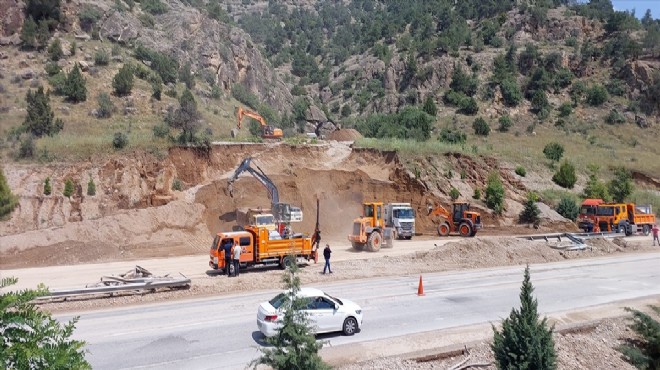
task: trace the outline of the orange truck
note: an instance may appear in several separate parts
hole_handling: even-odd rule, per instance
[[[597,219],[597,215],[598,205],[605,203],[602,199],[586,199],[581,203],[578,219],[578,227],[585,232],[595,232],[599,231]]]
[[[241,246],[240,269],[246,268],[258,265],[273,264],[278,264],[283,268],[298,261],[293,261],[291,257],[317,261],[317,249],[312,238],[295,233],[291,239],[282,239],[278,232],[262,226],[245,226],[243,231],[221,232],[217,233],[211,245],[209,265],[214,270],[226,270],[224,252],[222,246],[227,239],[233,240],[235,245]],[[230,273],[234,273],[234,266],[230,265]]]
[[[589,206],[582,203],[579,225],[584,231],[587,224],[584,220],[590,217],[593,221],[593,227],[592,231],[613,231],[619,233],[623,233],[628,236],[640,231],[644,236],[649,234],[653,226],[656,222],[656,218],[650,205],[636,205],[633,203],[599,203],[591,206],[595,208],[595,214],[592,214],[584,208]],[[584,200],[586,201],[594,201],[590,203],[596,203],[601,200],[595,200]],[[589,217],[583,215],[583,211],[590,214]]]

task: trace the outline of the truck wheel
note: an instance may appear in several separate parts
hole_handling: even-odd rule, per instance
[[[473,228],[472,233],[471,231],[470,237],[474,237],[475,236],[477,232],[477,228]]]
[[[360,251],[364,250],[365,244],[354,242],[352,242],[352,246],[354,250]]]
[[[467,223],[461,223],[459,226],[459,230],[460,236],[464,237],[468,237],[471,236],[472,232],[472,227]]]
[[[644,236],[648,236],[650,232],[650,228],[649,225],[643,225],[642,232]]]
[[[378,231],[374,231],[369,236],[367,242],[367,246],[368,250],[372,252],[376,252],[380,250],[382,243],[382,239],[381,235]]]
[[[617,226],[616,233],[620,233],[625,234],[626,232],[626,230],[625,225],[621,224],[620,224]]]
[[[292,266],[294,262],[292,260],[291,256],[286,256],[281,259],[280,266],[282,269],[286,269],[288,267]]]
[[[445,222],[438,225],[437,230],[439,236],[448,236],[450,232],[450,225],[446,222]]]

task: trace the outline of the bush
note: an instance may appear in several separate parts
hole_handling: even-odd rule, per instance
[[[63,121],[60,119],[55,119],[51,108],[49,95],[44,93],[43,88],[39,87],[34,93],[29,89],[26,95],[27,114],[22,127],[28,132],[37,137],[41,137],[45,135],[51,136],[57,134],[63,127]]]
[[[532,224],[537,227],[540,222],[540,210],[536,204],[537,200],[537,195],[531,192],[527,194],[527,199],[524,205],[524,208],[519,215],[519,223],[525,223]]]
[[[577,180],[575,172],[575,167],[569,161],[565,160],[561,165],[559,169],[552,178],[552,181],[558,185],[564,188],[572,189]]]
[[[142,10],[147,13],[154,15],[158,15],[163,14],[167,12],[167,6],[159,0],[141,0],[140,2]]]
[[[87,92],[86,87],[86,82],[82,75],[79,65],[76,63],[73,68],[68,74],[65,86],[65,94],[68,100],[75,103],[86,101],[86,96]]]
[[[49,59],[52,61],[59,61],[64,55],[59,38],[55,38],[51,43],[48,49]]]
[[[513,309],[508,317],[502,321],[501,332],[493,326],[494,335],[491,347],[495,360],[498,369],[537,369],[552,370],[556,369],[556,356],[552,334],[554,328],[548,328],[547,318],[539,320],[538,301],[532,296],[534,289],[530,277],[529,266],[527,266],[524,273],[524,279],[521,287],[520,296],[521,306],[519,310]]]
[[[61,69],[59,65],[55,63],[49,63],[45,65],[45,70],[48,75],[49,76],[53,76],[61,72]]]
[[[436,116],[437,112],[437,107],[435,102],[433,98],[433,96],[429,95],[425,100],[425,101],[422,108],[424,112],[432,116]]]
[[[611,125],[624,124],[626,121],[624,116],[615,109],[612,109],[608,114],[605,119],[606,123]]]
[[[51,86],[53,88],[52,93],[59,96],[65,95],[66,89],[67,74],[61,70],[60,72],[48,78],[48,82]]]
[[[181,69],[179,73],[179,80],[184,83],[187,89],[193,89],[195,85],[195,79],[191,69],[191,65],[190,63],[186,63]]]
[[[454,125],[455,126],[449,127],[447,126],[442,128],[441,133],[440,131],[439,141],[448,143],[453,144],[458,144],[465,143],[467,139],[467,135]]]
[[[488,124],[482,117],[479,117],[474,120],[473,124],[473,128],[476,135],[484,136],[488,136],[490,132],[490,128]]]
[[[562,196],[562,197],[556,209],[557,213],[566,218],[572,221],[576,220],[579,213],[579,207],[573,198],[566,196]]]
[[[556,162],[560,160],[562,158],[564,151],[564,147],[560,144],[556,142],[551,142],[544,147],[543,152],[546,158]]]
[[[526,169],[522,166],[517,166],[515,169],[515,173],[520,176],[523,177],[527,176],[526,175]]]
[[[454,201],[460,197],[460,192],[454,187],[452,187],[449,193],[450,198]]]
[[[622,167],[614,169],[614,178],[609,182],[608,187],[609,193],[612,196],[614,201],[620,203],[624,202],[627,197],[632,193],[634,189],[632,181],[632,176],[630,172],[626,169]]]
[[[127,135],[121,132],[116,132],[114,135],[112,142],[113,148],[117,149],[118,150],[123,148],[127,146],[128,144],[128,139]]]
[[[95,27],[97,22],[101,19],[102,15],[101,10],[97,7],[93,5],[86,5],[79,11],[78,15],[80,27],[87,32],[91,32],[94,27]]]
[[[97,98],[98,105],[97,112],[97,117],[102,118],[110,118],[116,109],[108,93],[100,93]]]
[[[112,84],[114,91],[117,96],[123,96],[130,95],[134,84],[133,77],[133,67],[129,64],[124,64],[114,77]]]
[[[504,101],[507,106],[514,107],[518,105],[523,99],[523,95],[515,79],[508,78],[501,82],[500,86],[500,90]]]
[[[258,97],[253,94],[249,91],[241,84],[235,84],[232,86],[231,93],[235,99],[251,108],[256,110],[259,106],[259,101]]]
[[[450,89],[444,96],[444,100],[447,104],[458,107],[459,112],[468,115],[475,115],[478,111],[478,107],[476,101],[471,97],[469,97],[461,93]]]
[[[51,195],[52,191],[52,187],[50,181],[50,177],[47,177],[44,182],[43,190],[43,194],[46,195]]]
[[[18,199],[11,191],[8,184],[2,168],[0,168],[0,221],[8,217],[18,204]],[[3,343],[3,350],[6,350],[6,345]],[[2,320],[2,316],[0,316],[0,320]],[[3,337],[7,334],[3,333]]]
[[[616,349],[621,352],[625,360],[639,369],[657,369],[660,362],[660,351],[657,350],[660,348],[660,323],[646,313],[636,310],[627,307],[625,310],[632,313],[631,322],[628,326],[636,335],[634,339],[631,338],[626,340],[623,344]],[[660,312],[660,307],[656,306],[650,306],[657,316]]]
[[[36,149],[34,142],[33,136],[28,134],[25,138],[21,140],[18,153],[18,158],[24,159],[27,158],[33,158],[35,153]]]
[[[168,125],[164,124],[158,124],[153,127],[153,133],[155,137],[160,138],[164,138],[168,136],[170,132],[170,129]]]
[[[607,83],[605,87],[609,94],[616,96],[623,96],[626,94],[627,90],[627,86],[625,81],[617,79],[613,79]]]
[[[65,187],[64,185],[63,195],[68,198],[70,198],[73,194],[74,188],[74,184],[72,179],[71,178],[67,178],[65,181]]]
[[[503,132],[508,132],[513,123],[511,119],[508,115],[504,115],[499,118],[499,126],[498,131]]]
[[[180,191],[183,189],[183,185],[180,179],[176,178],[175,178],[172,183],[171,189],[176,191]]]
[[[96,195],[96,186],[91,176],[90,176],[89,180],[87,184],[87,194],[88,196],[92,196]]]
[[[565,102],[561,104],[558,109],[560,118],[561,117],[568,117],[572,112],[572,106],[570,103],[566,102]]]
[[[489,208],[494,210],[496,214],[501,214],[504,209],[504,203],[505,191],[503,185],[497,172],[494,172],[489,175],[487,182],[487,185],[485,191],[485,200],[486,204]]]
[[[475,188],[473,194],[473,199],[478,200],[481,198],[481,190],[479,188]]]
[[[605,103],[608,99],[608,95],[607,91],[603,86],[596,84],[586,91],[586,101],[589,105],[594,106],[599,106]]]
[[[109,64],[110,60],[110,56],[106,50],[104,49],[99,49],[95,54],[94,58],[94,62],[96,66],[105,66]]]
[[[531,106],[534,111],[538,113],[541,112],[549,107],[549,104],[546,93],[544,90],[536,90],[533,95],[531,101]]]

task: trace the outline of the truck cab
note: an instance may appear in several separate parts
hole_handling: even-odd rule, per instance
[[[364,202],[362,217],[356,218],[353,223],[353,229],[351,235],[347,236],[354,249],[359,250],[366,249],[373,252],[380,250],[381,246],[388,248],[393,246],[392,241],[394,230],[386,225],[383,217],[384,205],[382,202]]]
[[[385,207],[385,225],[392,228],[394,231],[394,238],[397,239],[402,238],[410,240],[415,233],[415,213],[410,203],[388,203]]]

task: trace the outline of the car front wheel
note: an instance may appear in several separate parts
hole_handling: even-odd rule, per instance
[[[343,334],[347,336],[351,336],[355,334],[358,328],[357,322],[355,318],[351,317],[347,317],[349,318],[346,318],[343,324]]]

